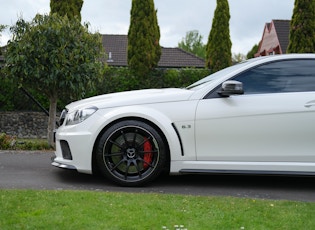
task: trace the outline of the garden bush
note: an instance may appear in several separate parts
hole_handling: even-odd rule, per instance
[[[204,77],[210,74],[210,69],[204,69],[189,68],[179,69],[155,69],[147,78],[140,78],[136,76],[126,67],[107,67],[105,71],[104,78],[98,83],[94,89],[91,89],[86,92],[86,97],[116,92],[150,88],[167,88],[171,87],[176,88],[183,88]],[[0,111],[41,111],[41,109],[26,96],[19,88],[17,84],[0,75],[0,91],[2,92],[0,96]],[[30,91],[26,89],[47,111],[49,107],[49,100],[44,96],[35,91]],[[62,98],[58,102],[58,110],[61,111],[65,105],[76,99]]]
[[[53,150],[53,148],[49,146],[48,141],[45,139],[17,139],[16,137],[8,135],[4,133],[0,133],[0,149],[3,150]]]
[[[14,137],[12,137],[4,133],[0,133],[0,149],[8,149],[12,148],[12,147],[15,143],[16,142],[16,138]]]

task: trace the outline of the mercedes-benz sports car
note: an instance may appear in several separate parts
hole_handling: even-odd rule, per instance
[[[188,173],[226,173],[315,175],[315,54],[289,54],[255,58],[219,71],[185,88],[151,89],[116,93],[98,96],[71,103],[66,108],[61,115],[60,126],[56,133],[56,146],[55,157],[52,164],[57,167],[73,169],[83,173],[101,172],[106,178],[123,186],[139,186],[153,180],[166,171],[171,174]]]

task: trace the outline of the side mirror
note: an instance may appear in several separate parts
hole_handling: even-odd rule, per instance
[[[244,94],[243,85],[241,82],[233,80],[229,80],[227,81],[222,83],[222,86],[218,94],[223,97],[228,97],[232,95],[239,95]]]

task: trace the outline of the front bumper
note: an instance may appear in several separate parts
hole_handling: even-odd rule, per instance
[[[52,162],[51,165],[56,167],[64,169],[77,170],[75,166],[68,164],[62,163],[55,161],[56,157],[57,156],[51,158]]]
[[[92,174],[92,158],[93,148],[95,140],[91,132],[85,128],[79,130],[77,126],[67,127],[63,126],[59,127],[56,133],[56,144],[55,157],[53,160],[52,165],[61,168],[71,169],[75,169],[79,172],[83,173]]]

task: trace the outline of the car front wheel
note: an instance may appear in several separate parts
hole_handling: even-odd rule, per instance
[[[167,149],[162,137],[156,129],[144,122],[136,120],[125,120],[117,123],[108,128],[102,135],[98,143],[96,155],[98,167],[104,176],[110,179],[110,180],[123,186],[138,186],[143,185],[153,180],[160,175],[164,168],[166,163]]]

